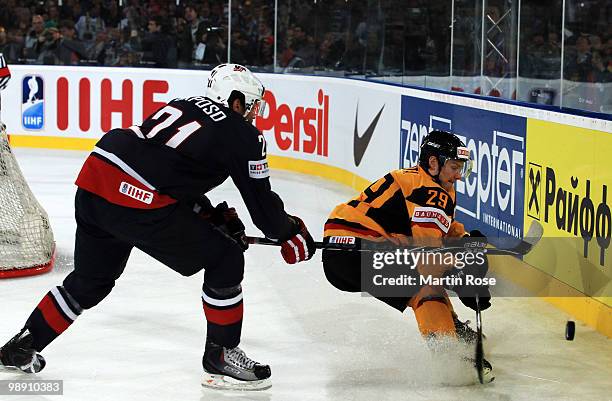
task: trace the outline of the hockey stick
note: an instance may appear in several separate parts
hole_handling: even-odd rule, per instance
[[[355,244],[333,244],[315,241],[315,248],[320,249],[357,251],[362,252],[377,252],[394,251],[401,248],[410,250],[415,252],[454,251],[466,251],[466,248],[460,246],[440,247],[410,246],[403,246],[391,247],[387,244],[383,244],[379,247],[358,248]],[[519,242],[516,246],[506,249],[488,248],[485,249],[486,254],[494,256],[497,255],[523,256],[531,251],[541,238],[543,233],[543,228],[539,222],[533,221],[524,239]],[[261,237],[253,237],[247,236],[247,241],[252,244],[275,246],[280,246],[280,242]]]
[[[483,373],[484,357],[484,351],[483,349],[481,312],[479,304],[479,298],[478,294],[475,295],[476,313],[476,322],[477,334],[475,354],[475,364],[477,371],[479,382],[484,385]]]

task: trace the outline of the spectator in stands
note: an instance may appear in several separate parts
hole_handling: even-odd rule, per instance
[[[581,35],[576,40],[574,54],[569,57],[569,61],[566,70],[565,68],[567,78],[573,81],[584,82],[594,82],[592,56],[590,44],[589,40],[587,36]]]
[[[139,61],[139,54],[135,52],[123,50],[119,55],[118,63],[115,65],[123,67],[135,66],[138,65]]]
[[[45,29],[42,35],[43,41],[39,44],[38,49],[37,64],[52,65],[60,64],[60,61],[57,55],[59,43],[61,38],[61,34],[58,28],[54,27],[49,28]]]
[[[139,59],[140,55],[141,45],[141,40],[138,29],[131,29],[131,22],[127,22],[129,20],[125,19],[119,25],[117,30],[118,34],[118,43],[120,44],[118,54],[117,52],[118,62],[119,62],[122,56],[123,52],[131,52],[135,54],[138,52],[137,57],[131,59]],[[127,57],[123,57],[124,61]],[[123,22],[126,22],[125,26]]]
[[[212,26],[219,26],[226,25],[227,18],[224,18],[224,11],[220,1],[219,3],[218,1],[211,4],[210,7],[210,22]]]
[[[543,48],[545,45],[544,35],[543,34],[538,32],[533,35],[531,40],[527,48],[527,51],[532,54],[539,54],[542,52]]]
[[[314,44],[314,40],[312,36],[307,34],[303,28],[299,26],[295,26],[293,34],[294,38],[293,44],[294,48],[295,56],[302,61],[298,63],[292,63],[296,66],[295,64],[299,64],[300,67],[309,67],[314,65],[316,53]],[[291,66],[292,61],[288,62]]]
[[[106,30],[102,30],[97,32],[93,46],[89,48],[88,57],[89,60],[96,60],[97,65],[106,65],[107,54],[108,44],[108,34]]]
[[[58,8],[54,5],[50,5],[47,10],[47,12],[44,18],[45,20],[45,25],[44,23],[45,28],[56,27],[58,27],[59,21],[59,12]]]
[[[266,36],[259,41],[256,59],[254,61],[255,64],[261,66],[269,67],[273,66],[274,58],[274,37],[270,36]]]
[[[332,68],[336,61],[331,58],[331,51],[333,44],[333,33],[329,32],[325,36],[323,41],[321,41],[319,48],[317,62],[317,66],[325,68]]]
[[[290,27],[284,31],[284,37],[282,41],[282,51],[279,58],[280,58],[279,62],[282,67],[285,67],[289,64],[290,60],[294,58],[295,52],[293,48],[294,37],[293,36],[293,31],[294,27]],[[259,23],[260,39],[262,36],[261,31],[268,29],[263,23]]]
[[[60,20],[65,19],[73,21],[77,21],[82,13],[81,5],[81,1],[73,0],[63,0],[60,9]]]
[[[606,59],[605,52],[605,46],[602,41],[601,37],[597,35],[589,35],[589,41],[591,45],[591,52],[592,56],[591,59],[593,71],[593,82],[608,82],[607,71]]]
[[[108,38],[107,40],[104,65],[112,66],[116,66],[119,62],[120,54],[124,51],[125,47],[121,30],[118,28],[111,28],[107,30]]]
[[[18,26],[18,18],[16,12],[16,0],[0,0],[0,25],[4,27],[7,31]]]
[[[195,61],[205,64],[216,65],[226,61],[227,57],[226,42],[223,38],[223,30],[219,27],[208,27],[206,30],[201,39],[195,54]]]
[[[612,38],[608,40],[607,44],[598,45],[599,51],[593,51],[591,61],[592,61],[593,75],[593,82],[606,83],[612,82]]]
[[[24,54],[27,59],[37,59],[41,47],[45,41],[45,38],[42,36],[44,31],[44,20],[42,16],[38,14],[32,16],[32,24],[28,33],[25,39],[25,45]]]
[[[22,31],[23,35],[23,41],[25,47],[25,41],[27,34],[32,28],[32,14],[29,8],[25,7],[15,7],[15,15],[17,19],[15,26]]]
[[[543,48],[543,52],[546,57],[560,57],[561,53],[561,46],[559,42],[559,36],[557,32],[550,31],[547,36],[547,41]]]
[[[137,4],[135,5],[131,4],[131,5],[124,7],[122,11],[123,18],[119,21],[119,27],[121,30],[128,31],[130,35],[133,35],[133,31],[137,33],[140,27],[142,18],[140,6]]]
[[[589,36],[589,40],[591,47],[591,52],[594,53],[599,52],[600,54],[603,50],[603,45],[601,37],[597,35],[591,35]]]
[[[210,5],[207,1],[204,1],[199,8],[199,18],[200,22],[204,23],[207,27],[215,25],[212,20]]]
[[[203,49],[206,32],[208,27],[206,23],[198,17],[198,13],[195,7],[191,5],[185,7],[184,16],[185,24],[181,31],[177,36],[177,45],[178,51],[179,67],[189,65],[194,61],[197,48],[200,47],[200,53],[204,52],[205,48]],[[204,55],[203,53],[199,60],[203,60]]]
[[[606,67],[607,72],[609,78],[612,74],[612,35],[608,40],[604,50],[604,64]],[[610,80],[606,81],[610,83]]]
[[[85,47],[82,42],[77,39],[74,23],[70,20],[62,20],[59,24],[59,28],[61,36],[57,51],[57,55],[61,64],[64,65],[77,65],[81,59],[87,59],[87,52]]]
[[[252,57],[251,56],[251,50],[248,41],[240,30],[232,31],[231,54],[231,62],[243,65],[247,65],[251,64]]]
[[[102,10],[102,18],[105,22],[106,26],[113,27],[118,27],[119,23],[120,23],[122,18],[122,14],[118,6],[119,1],[110,1]]]
[[[148,25],[148,32],[144,37],[142,41],[143,58],[141,59],[145,62],[151,63],[154,67],[163,68],[168,68],[170,64],[169,59],[171,44],[171,39],[164,33],[162,17],[157,16],[149,18]]]
[[[15,33],[19,31],[16,29],[12,29],[7,31],[4,27],[0,26],[0,52],[4,55],[6,62],[10,64],[18,61],[21,56],[23,48],[23,45],[20,41],[21,35]]]
[[[251,6],[249,7],[244,7],[241,9],[241,13],[243,20],[240,25],[240,28],[251,46],[255,46],[258,41],[258,29],[259,23],[257,18],[253,12],[255,8]]]
[[[99,3],[95,3],[86,13],[79,18],[75,25],[75,28],[78,33],[78,38],[86,43],[90,43],[97,39],[97,33],[104,31],[106,27],[106,24],[100,15],[101,7]]]
[[[404,40],[405,40],[404,52],[405,56],[404,61],[406,72],[412,74],[423,74],[426,68],[426,61],[423,54],[427,44],[427,33],[429,24],[428,15],[425,8],[418,0],[409,0],[406,5],[404,18],[405,24]],[[494,9],[488,13],[492,14],[492,18],[497,18]]]
[[[272,29],[263,21],[257,22],[257,28],[251,37],[251,41],[255,41],[254,44],[257,50],[253,63],[262,66],[269,66],[273,64],[274,52],[274,46],[275,38]],[[291,37],[292,34],[290,28],[286,34],[286,37]],[[286,62],[282,65],[285,66]]]

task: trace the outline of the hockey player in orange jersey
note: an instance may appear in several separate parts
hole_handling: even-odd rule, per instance
[[[466,232],[464,226],[453,218],[456,203],[455,182],[465,177],[471,169],[470,152],[456,135],[441,131],[432,131],[424,138],[419,157],[419,165],[411,168],[392,171],[373,183],[354,199],[339,205],[332,211],[325,225],[324,243],[354,243],[356,247],[365,247],[374,243],[385,243],[389,245],[425,245],[440,246],[450,238],[465,238],[463,242],[476,243],[482,247],[486,246],[486,238],[478,231]],[[409,307],[413,309],[421,333],[425,338],[452,337],[470,343],[475,341],[475,332],[457,318],[445,289],[452,289],[441,285],[417,285],[412,294],[400,297],[372,295],[401,312]],[[342,291],[355,292],[363,291],[361,271],[362,253],[351,250],[324,249],[322,257],[325,274],[331,284]],[[490,294],[486,286],[472,287],[456,286],[452,288],[466,306],[475,309],[475,294],[479,295],[479,306],[482,311],[490,306]],[[430,273],[443,277],[451,277],[459,272],[453,265],[419,266],[415,269],[422,275]],[[485,257],[483,263],[471,267],[471,273],[483,277],[488,268]],[[486,361],[485,370],[489,381],[493,378],[490,364]]]

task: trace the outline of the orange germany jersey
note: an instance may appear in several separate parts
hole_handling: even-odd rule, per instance
[[[456,197],[454,188],[447,192],[437,183],[420,166],[390,172],[382,178],[373,183],[358,196],[349,202],[338,205],[331,213],[324,227],[324,237],[346,236],[362,238],[371,241],[390,241],[396,244],[408,244],[408,237],[421,238],[440,238],[450,236],[462,236],[466,233],[463,225],[454,220],[454,214]]]

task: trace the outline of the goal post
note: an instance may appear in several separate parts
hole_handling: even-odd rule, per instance
[[[36,199],[26,182],[11,149],[5,125],[0,122],[0,278],[6,278],[28,276],[44,273],[52,269],[55,255],[55,244],[53,234],[47,214]]]

